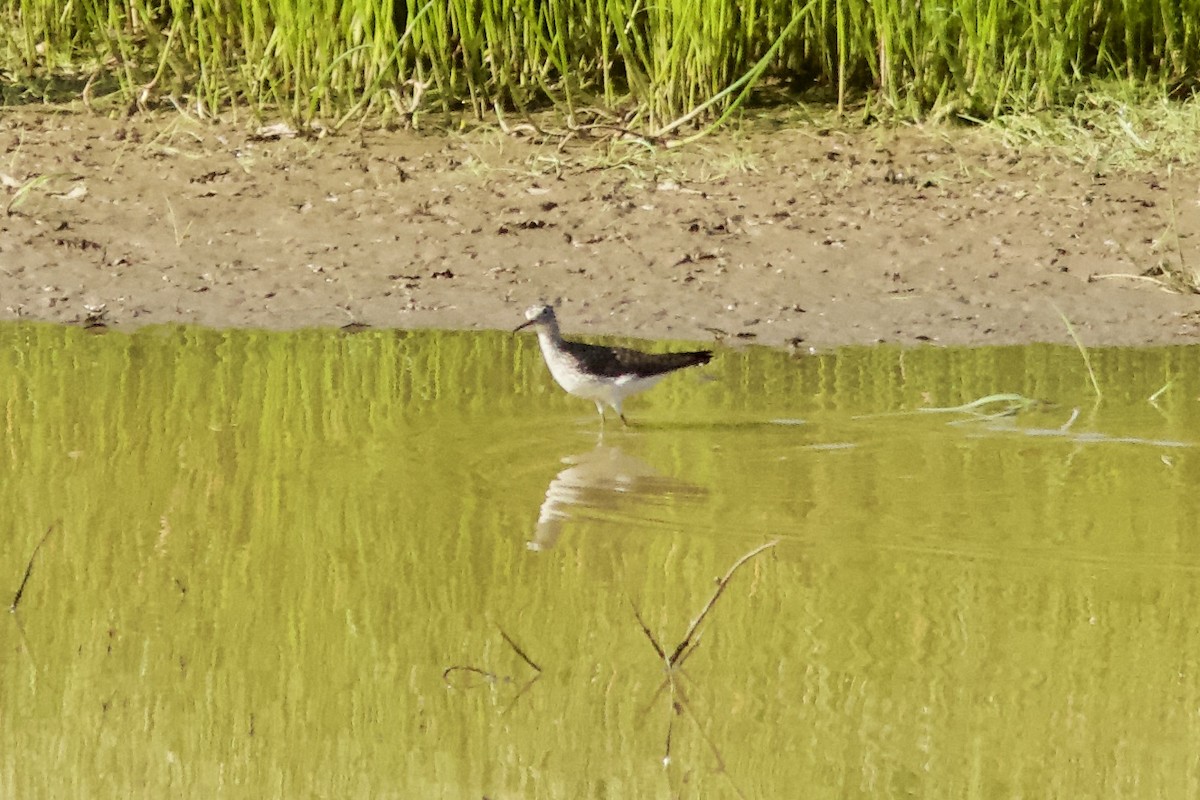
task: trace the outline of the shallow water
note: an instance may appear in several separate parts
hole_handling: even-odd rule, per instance
[[[7,797],[134,796],[245,797],[1189,797],[1200,791],[1200,531],[1196,348],[1093,351],[1092,360],[1105,397],[1097,405],[1078,352],[1056,347],[956,350],[853,349],[797,359],[772,350],[723,351],[709,368],[685,372],[626,405],[634,430],[600,429],[593,407],[554,388],[531,337],[450,333],[220,332],[177,328],[94,335],[70,327],[0,326],[1,500],[6,533],[0,540],[0,600],[9,604],[43,535],[16,613],[0,624],[0,795]],[[738,569],[703,624],[698,647],[669,678],[633,610],[670,651],[737,558],[774,539],[778,544]],[[995,419],[949,409],[995,393],[1016,393],[1044,404]]]

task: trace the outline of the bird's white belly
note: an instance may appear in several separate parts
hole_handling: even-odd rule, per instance
[[[552,372],[557,382],[569,393],[577,397],[617,404],[632,395],[650,388],[666,376],[660,375],[649,377],[622,376],[617,378],[599,378],[574,372],[560,376]]]
[[[544,339],[541,343],[546,362],[553,378],[563,389],[573,396],[611,404],[620,402],[632,395],[650,388],[666,377],[666,373],[647,377],[627,375],[614,378],[591,375],[577,368],[574,361],[559,354]]]

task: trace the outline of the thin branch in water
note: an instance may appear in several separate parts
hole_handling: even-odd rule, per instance
[[[447,668],[443,671],[442,676],[444,682],[448,687],[453,685],[449,679],[450,675],[459,672],[465,672],[480,675],[489,683],[506,682],[511,682],[511,678],[500,676],[494,673],[475,667],[467,665],[455,665]]]
[[[763,552],[776,546],[780,540],[775,539],[762,545],[742,556],[719,581],[715,592],[698,616],[694,619],[685,636],[667,660],[669,666],[674,667],[678,662],[683,651],[688,648],[697,630],[722,594],[737,570],[750,560]]]
[[[15,613],[21,600],[27,584],[30,578],[36,557],[41,548],[55,527],[56,523],[52,523],[47,529],[33,550],[28,561],[24,574],[10,607],[10,613]]]
[[[442,672],[442,677],[447,686],[453,686],[450,677],[458,672],[480,676],[487,682],[492,684],[503,683],[515,683],[514,677],[502,675],[481,668],[466,664],[449,666]],[[527,653],[497,624],[500,635],[512,650],[528,665],[540,675],[542,671],[541,667],[529,657]],[[531,681],[524,685],[518,693],[518,697],[526,691],[539,677],[535,676]]]
[[[682,666],[685,661],[697,650],[703,636],[703,632],[699,632],[695,637],[689,646],[681,652],[677,658],[672,662],[673,666],[678,667]]]
[[[538,673],[542,671],[541,667],[531,659],[517,643],[501,628],[497,624],[497,628],[505,642],[510,646],[523,661]]]
[[[636,619],[643,632],[662,661],[667,661],[667,657],[665,651],[661,646],[641,616],[639,611],[630,599],[630,603]]]

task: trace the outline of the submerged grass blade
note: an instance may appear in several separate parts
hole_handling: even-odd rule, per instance
[[[1043,401],[1016,393],[996,393],[956,406],[931,407],[927,406],[909,410],[855,416],[854,419],[872,419],[884,417],[897,417],[936,413],[951,414],[957,413],[968,414],[971,418],[965,421],[989,420],[1013,415],[1043,405]]]
[[[1074,327],[1064,313],[1056,306],[1052,305],[1059,315],[1063,322],[1076,347],[1080,353],[1088,373],[1091,384],[1097,399],[1102,399],[1103,395],[1094,370],[1091,361],[1090,355],[1075,331]]]
[[[1147,398],[1147,402],[1153,405],[1156,405],[1159,399],[1171,388],[1174,383],[1174,379],[1169,381]]]
[[[917,409],[917,413],[966,413],[978,418],[989,419],[1012,415],[1032,408],[1040,404],[1038,400],[1014,393],[998,393],[979,398],[973,401],[958,406],[948,407],[925,407]],[[998,406],[1000,410],[982,411],[981,409]]]

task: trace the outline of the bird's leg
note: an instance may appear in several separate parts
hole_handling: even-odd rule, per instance
[[[605,422],[605,412],[603,403],[600,401],[595,401],[596,406],[599,413],[601,417],[601,424],[603,429]]]
[[[622,403],[618,401],[619,402],[613,403],[613,408],[617,413],[622,422],[623,426],[627,428],[631,426],[623,414]]]

